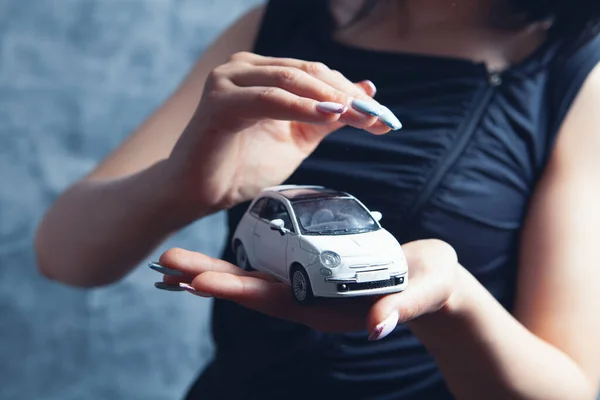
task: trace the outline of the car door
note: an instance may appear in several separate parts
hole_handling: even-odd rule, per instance
[[[255,245],[254,252],[259,263],[272,274],[284,280],[287,276],[287,252],[288,242],[291,234],[294,234],[294,230],[289,213],[283,202],[277,199],[270,198],[262,209],[260,222],[257,223],[255,231]],[[279,231],[270,229],[269,222],[275,219],[283,219],[286,230],[283,234]]]
[[[238,225],[236,234],[240,239],[244,245],[246,253],[251,265],[254,267],[257,262],[256,256],[254,250],[255,244],[253,243],[257,240],[256,231],[256,225],[259,223],[262,210],[267,202],[268,197],[263,197],[256,200],[252,206],[244,216]]]

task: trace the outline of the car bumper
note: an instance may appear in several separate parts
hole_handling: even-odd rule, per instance
[[[399,292],[405,289],[408,283],[408,272],[393,273],[387,274],[387,279],[362,280],[357,277],[349,279],[342,279],[330,277],[324,279],[324,283],[313,289],[314,295],[320,297],[348,297],[378,295]]]

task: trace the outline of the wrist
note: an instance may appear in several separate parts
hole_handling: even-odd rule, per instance
[[[177,174],[170,163],[165,159],[156,163],[143,172],[142,180],[145,182],[146,192],[155,199],[155,212],[159,215],[164,216],[163,220],[168,224],[171,229],[179,229],[187,225],[212,213],[208,207],[188,196],[183,189]]]

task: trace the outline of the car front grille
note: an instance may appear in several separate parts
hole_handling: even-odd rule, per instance
[[[354,269],[365,270],[374,269],[378,269],[385,266],[392,264],[392,262],[381,262],[383,263],[365,264],[360,264],[350,265],[349,268]]]
[[[404,276],[400,277],[395,277],[385,280],[368,282],[358,283],[343,283],[337,285],[339,292],[348,292],[355,291],[376,289],[395,286],[400,285],[404,283]]]

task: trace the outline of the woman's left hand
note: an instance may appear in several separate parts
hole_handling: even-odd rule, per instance
[[[271,316],[306,325],[316,330],[324,332],[348,332],[369,329],[371,340],[381,339],[391,332],[398,323],[406,323],[423,315],[441,311],[457,293],[457,277],[460,269],[454,249],[444,242],[437,240],[420,240],[402,245],[408,263],[409,271],[409,282],[407,288],[402,292],[380,296],[370,296],[328,299],[318,298],[309,306],[300,305],[293,297],[290,287],[265,273],[255,271],[249,272],[227,262],[198,253],[179,249],[170,249],[160,257],[159,265],[179,271],[164,275],[164,284],[181,287],[189,292],[202,297],[211,297],[232,301],[246,307]]]

